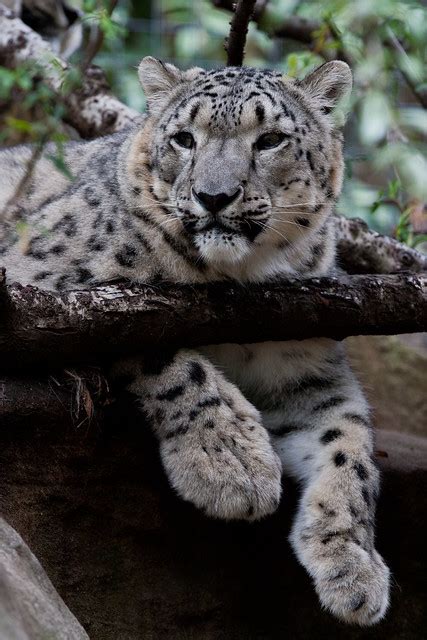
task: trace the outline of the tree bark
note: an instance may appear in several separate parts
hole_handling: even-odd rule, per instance
[[[249,22],[252,15],[256,0],[238,0],[235,8],[233,17],[230,24],[230,32],[225,44],[225,48],[227,52],[227,66],[242,66],[243,62],[245,45]]]
[[[57,294],[18,284],[0,286],[0,356],[2,370],[12,370],[32,364],[52,365],[78,361],[88,362],[157,347],[193,346],[214,343],[236,342],[241,343],[319,337],[342,339],[350,335],[391,334],[425,331],[427,327],[427,275],[403,273],[393,275],[343,276],[339,278],[318,278],[242,287],[235,284],[217,283],[205,286],[164,285],[153,287],[138,285],[111,285],[88,290]]]
[[[69,91],[64,89],[64,82],[71,67],[64,61],[53,53],[48,43],[38,34],[25,24],[11,11],[0,3],[0,64],[11,69],[23,63],[33,63],[40,69],[43,80],[49,88],[55,92],[65,105],[67,110],[64,120],[76,129],[83,138],[92,138],[118,131],[132,123],[142,121],[143,115],[123,104],[111,94],[104,73],[98,66],[88,66],[78,86]]]

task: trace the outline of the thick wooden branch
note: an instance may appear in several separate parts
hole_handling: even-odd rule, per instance
[[[112,95],[102,70],[95,66],[89,66],[85,71],[78,87],[68,91],[64,89],[64,82],[71,67],[56,55],[52,51],[48,43],[38,34],[25,24],[10,10],[0,3],[0,64],[9,68],[14,68],[23,63],[35,63],[39,69],[47,86],[57,94],[68,109],[64,120],[76,129],[83,138],[91,138],[119,131],[131,123],[142,119],[141,114],[122,103]]]
[[[244,51],[249,22],[253,12],[256,0],[239,0],[236,4],[233,17],[230,24],[230,32],[225,45],[227,53],[227,66],[242,66],[244,57]]]
[[[427,327],[427,274],[402,273],[394,275],[347,276],[255,285],[244,287],[227,283],[199,286],[164,285],[160,287],[112,285],[85,291],[73,291],[61,295],[18,284],[3,285],[0,291],[0,361],[3,370],[26,366],[33,363],[48,365],[74,361],[87,362],[160,346],[166,347],[191,346],[213,343],[236,342],[241,343],[319,337],[342,339],[350,335],[369,334],[393,334],[426,331]]]

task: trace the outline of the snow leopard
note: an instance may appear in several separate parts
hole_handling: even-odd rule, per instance
[[[301,79],[287,77],[278,71],[241,67],[206,70],[196,67],[184,71],[148,56],[139,65],[139,76],[148,103],[146,119],[124,131],[92,141],[68,142],[64,151],[68,174],[58,170],[49,159],[50,147],[46,147],[23,193],[13,197],[32,152],[28,145],[4,150],[0,153],[2,208],[10,202],[27,221],[2,242],[0,261],[6,268],[10,280],[59,292],[90,287],[120,279],[147,284],[166,282],[200,284],[226,280],[250,285],[280,278],[303,278],[332,275],[336,268],[333,210],[341,191],[343,172],[342,102],[352,89],[350,68],[342,61],[327,62]],[[374,546],[375,510],[379,489],[379,472],[373,458],[373,437],[369,406],[346,358],[342,343],[325,338],[296,341],[209,345],[194,349],[160,350],[127,358],[114,365],[112,374],[126,377],[127,389],[137,396],[144,416],[157,436],[163,467],[175,492],[211,517],[254,521],[274,513],[281,499],[283,474],[296,480],[300,486],[299,502],[289,538],[294,553],[311,577],[322,607],[349,624],[372,625],[383,618],[389,605],[389,570]]]

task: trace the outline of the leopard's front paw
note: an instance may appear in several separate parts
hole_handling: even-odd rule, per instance
[[[375,551],[371,554],[352,543],[353,548],[349,549],[345,559],[337,561],[332,558],[320,559],[318,565],[312,567],[316,591],[323,606],[333,614],[347,623],[368,626],[378,623],[385,615],[389,602],[389,571],[379,554]]]
[[[307,502],[299,512],[290,537],[291,544],[297,556],[312,578],[320,601],[324,608],[346,623],[367,626],[377,623],[384,617],[389,603],[389,592],[390,572],[380,556],[373,547],[373,525],[369,519],[361,521],[358,515],[340,505],[332,505],[327,503],[324,497],[320,502],[318,492],[312,492]],[[313,508],[313,502],[317,505],[317,509]]]
[[[279,503],[281,491],[281,464],[270,443],[268,435],[264,428],[253,419],[253,412],[248,412],[244,415],[223,402],[220,406],[210,408],[209,414],[202,412],[194,418],[190,428],[186,425],[175,431],[172,437],[163,439],[160,448],[163,463],[172,485],[183,499],[191,502],[210,516],[229,520],[236,519],[257,520],[275,511]]]

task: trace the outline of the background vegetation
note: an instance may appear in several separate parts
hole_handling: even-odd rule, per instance
[[[346,156],[347,178],[338,209],[345,215],[362,217],[373,227],[421,249],[427,249],[427,67],[427,7],[421,0],[324,0],[320,2],[305,0],[258,0],[256,8],[257,23],[251,23],[247,42],[245,64],[260,67],[274,67],[293,77],[300,77],[325,60],[336,57],[347,60],[352,66],[355,82],[350,114],[346,127]],[[84,44],[72,57],[72,61],[85,65],[94,31],[103,34],[91,56],[106,71],[114,93],[131,107],[144,109],[144,97],[137,80],[136,65],[142,56],[149,54],[171,61],[184,68],[194,65],[216,67],[225,63],[224,39],[228,34],[231,12],[221,7],[231,7],[232,3],[219,0],[146,0],[142,2],[127,0],[84,0],[83,4],[70,2],[83,8],[85,29]],[[33,140],[55,138],[59,146],[68,134],[57,128],[61,108],[46,89],[38,83],[31,69],[5,70],[0,70],[0,100],[16,87],[25,93],[26,105],[37,104],[39,117],[33,123],[22,117],[10,118],[3,133],[3,143],[14,129],[25,130]],[[307,41],[290,37],[283,25],[296,18],[306,19],[315,26]]]

